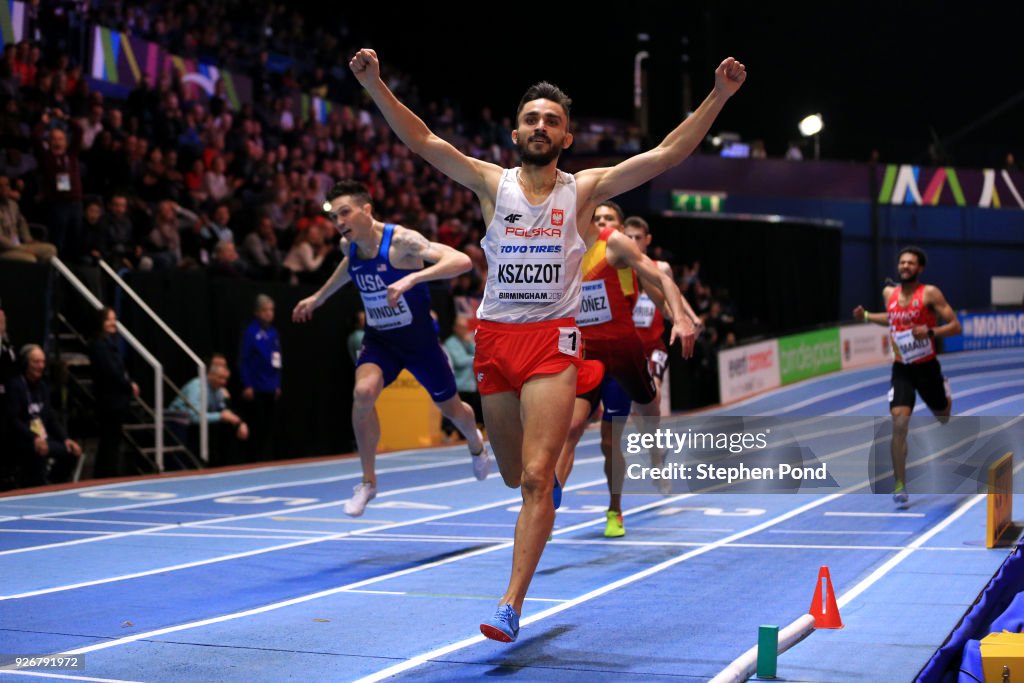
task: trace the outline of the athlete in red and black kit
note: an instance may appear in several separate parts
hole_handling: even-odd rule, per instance
[[[952,400],[948,381],[943,376],[936,352],[934,339],[959,334],[961,327],[954,311],[938,288],[918,281],[927,261],[926,253],[918,247],[907,246],[901,250],[898,257],[900,287],[890,286],[883,289],[886,312],[870,313],[859,305],[852,311],[856,320],[889,326],[894,357],[889,394],[890,412],[894,419],[891,452],[895,481],[893,500],[900,506],[906,506],[909,501],[906,485],[907,432],[917,392],[939,420],[945,421],[951,414]],[[940,326],[938,318],[947,321]]]
[[[691,318],[686,315],[682,296],[670,277],[659,270],[631,239],[622,234],[622,211],[615,202],[606,201],[598,206],[584,238],[588,247],[583,259],[583,292],[577,323],[583,335],[585,358],[601,361],[605,368],[605,379],[601,397],[604,408],[601,430],[601,446],[610,496],[609,508],[606,514],[605,537],[625,536],[621,503],[621,493],[626,468],[620,445],[623,428],[633,405],[643,431],[651,431],[660,412],[654,379],[649,368],[643,344],[634,326],[633,313],[641,282],[663,299],[673,321],[671,338],[682,341],[684,358],[691,356],[695,338],[695,330]],[[590,414],[578,401],[567,441],[556,466],[556,474],[563,483],[571,471],[575,447],[586,426]],[[663,455],[652,452],[653,465],[660,466]]]

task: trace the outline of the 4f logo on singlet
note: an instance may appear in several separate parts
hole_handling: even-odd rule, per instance
[[[520,219],[522,218],[522,214],[514,213],[510,213],[502,219],[506,222],[514,224]]]

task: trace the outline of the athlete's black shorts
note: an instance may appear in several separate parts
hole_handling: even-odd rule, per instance
[[[951,398],[948,392],[948,381],[943,377],[939,361],[934,359],[921,363],[893,363],[889,396],[890,408],[898,406],[914,407],[917,393],[933,412],[944,411],[949,405]]]

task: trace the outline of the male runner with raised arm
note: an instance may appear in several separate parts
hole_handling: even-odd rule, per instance
[[[730,56],[715,69],[715,87],[693,114],[670,133],[660,145],[611,167],[590,169],[571,175],[556,168],[560,153],[573,143],[569,122],[570,99],[558,88],[544,81],[528,88],[518,107],[512,139],[520,151],[521,166],[509,170],[466,155],[436,135],[388,89],[380,77],[380,65],[375,51],[361,48],[349,64],[399,138],[426,161],[477,195],[488,230],[481,244],[488,260],[488,278],[478,317],[476,368],[488,434],[504,481],[510,487],[522,486],[523,503],[516,527],[511,578],[494,616],[480,627],[488,638],[509,642],[516,640],[524,598],[554,522],[552,491],[555,462],[566,438],[575,399],[577,367],[581,359],[580,331],[574,326],[581,295],[581,262],[585,247],[582,235],[597,204],[640,185],[681,162],[698,146],[727,100],[739,89],[746,77],[745,66]]]

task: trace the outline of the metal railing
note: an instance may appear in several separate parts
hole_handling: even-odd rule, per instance
[[[114,281],[150,318],[196,365],[200,388],[200,406],[194,406],[199,419],[199,455],[203,463],[209,463],[209,430],[207,413],[208,397],[207,368],[204,362],[191,349],[120,276],[108,263],[100,258],[99,263],[102,270],[110,276]],[[156,405],[162,427],[163,403],[159,401]],[[159,462],[162,471],[162,458]],[[182,398],[191,405],[187,398]]]
[[[164,449],[163,438],[164,434],[163,415],[163,385],[164,381],[163,366],[135,336],[124,326],[118,321],[118,331],[121,336],[154,371],[154,404],[156,408],[154,417],[155,431],[155,454],[158,470],[163,472],[164,466],[163,461]],[[98,311],[104,307],[102,303],[70,270],[56,255],[50,262],[59,274],[76,289],[93,308]]]

